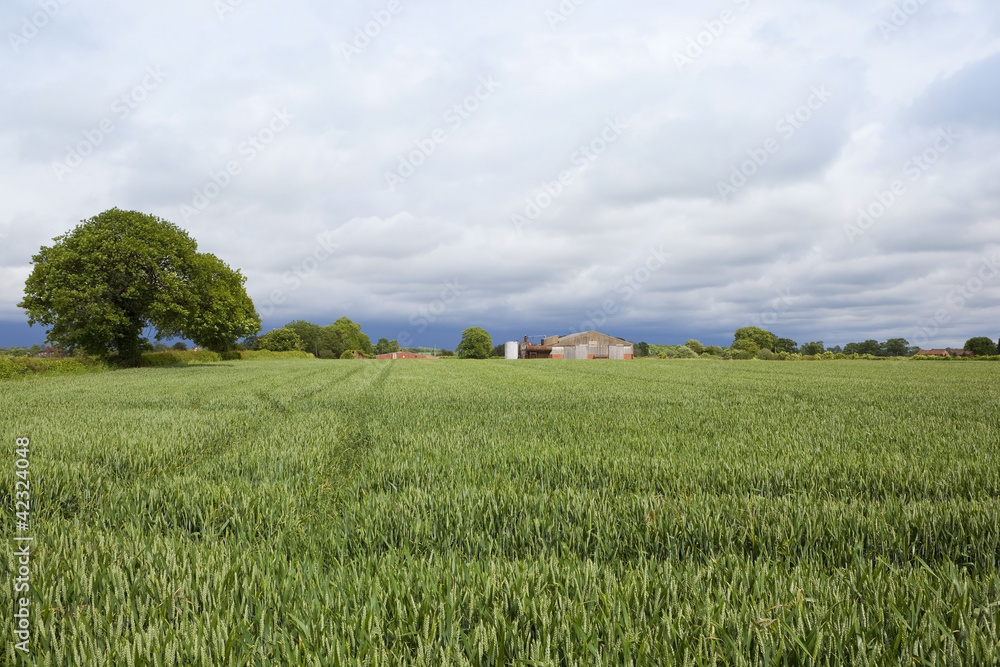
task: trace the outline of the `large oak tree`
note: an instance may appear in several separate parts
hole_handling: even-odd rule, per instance
[[[180,335],[214,351],[232,350],[238,338],[257,333],[261,321],[244,287],[245,277],[211,254],[197,253],[197,244],[184,230],[155,216],[114,208],[83,222],[72,231],[54,239],[54,246],[44,247],[32,259],[34,268],[26,282],[24,298],[19,305],[28,313],[29,323],[50,327],[46,340],[62,346],[82,348],[85,352],[127,366],[139,364],[145,329],[153,328],[157,340]]]

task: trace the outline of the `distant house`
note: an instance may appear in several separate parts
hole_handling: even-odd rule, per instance
[[[400,351],[386,354],[377,355],[375,359],[384,360],[392,360],[415,359],[431,360],[438,359],[434,356],[422,355],[405,351]]]
[[[37,358],[58,358],[63,356],[62,350],[55,348],[51,346],[47,346],[33,356]]]
[[[935,349],[919,350],[917,354],[924,356],[948,357],[952,356],[965,357],[971,357],[975,355],[971,352],[963,349],[947,348],[942,349]]]

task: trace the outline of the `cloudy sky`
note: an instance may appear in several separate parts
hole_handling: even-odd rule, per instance
[[[385,0],[350,3],[266,3],[259,0],[177,0],[164,6],[96,0],[10,0],[0,10],[4,39],[0,50],[0,345],[41,341],[17,307],[33,253],[75,224],[113,206],[166,217],[248,277],[247,288],[269,328],[300,317],[324,324],[347,314],[372,334],[411,343],[454,347],[464,326],[482,325],[501,339],[594,328],[637,340],[728,344],[736,327],[756,324],[797,340],[835,342],[902,336],[920,345],[961,345],[969,336],[1000,336],[1000,11],[996,0],[631,2],[516,0],[503,3]]]

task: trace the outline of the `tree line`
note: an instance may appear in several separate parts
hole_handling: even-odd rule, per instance
[[[821,341],[813,341],[800,345],[792,339],[779,337],[774,333],[752,325],[735,331],[733,343],[727,348],[716,346],[705,346],[696,340],[689,340],[682,346],[655,346],[643,342],[635,345],[636,357],[650,356],[655,353],[662,357],[693,358],[706,355],[729,359],[781,359],[790,358],[794,355],[807,356],[820,356],[836,358],[863,356],[879,358],[902,357],[912,357],[920,351],[919,347],[913,346],[904,338],[891,338],[882,342],[872,339],[828,347]],[[963,349],[976,356],[1000,356],[1000,339],[995,344],[990,337],[979,336],[967,339]]]

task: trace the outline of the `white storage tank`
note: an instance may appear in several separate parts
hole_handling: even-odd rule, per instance
[[[505,343],[505,360],[517,360],[519,357],[519,344],[515,341],[509,341]]]

